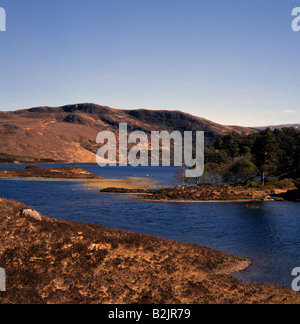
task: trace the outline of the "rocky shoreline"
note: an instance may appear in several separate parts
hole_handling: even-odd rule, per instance
[[[5,269],[7,277],[7,292],[0,292],[0,303],[27,304],[59,303],[70,304],[112,303],[123,304],[171,304],[208,303],[212,304],[233,303],[300,303],[300,295],[287,289],[273,286],[243,284],[227,275],[233,272],[242,270],[250,264],[249,260],[201,246],[176,242],[147,235],[136,234],[107,228],[97,225],[67,222],[48,218],[20,202],[0,198],[0,229],[2,234],[0,238],[0,267]]]
[[[130,194],[128,195],[134,194],[141,195],[150,194],[152,195],[155,191],[156,190],[148,189],[141,189],[143,188],[138,189],[134,188],[134,189],[127,188],[123,188],[109,187],[110,188],[105,188],[99,191],[102,193],[109,194]]]
[[[100,175],[90,173],[78,167],[71,167],[49,168],[45,168],[34,166],[28,166],[24,169],[18,170],[0,170],[0,178],[4,179],[19,178],[43,178],[64,179],[102,179]]]
[[[278,194],[277,197],[282,199],[283,200],[289,201],[300,202],[300,189],[295,189],[297,190],[290,190],[284,193]]]
[[[286,190],[278,190],[273,190],[261,188],[256,188],[237,186],[233,186],[225,184],[220,184],[216,185],[205,185],[186,187],[188,186],[177,186],[173,188],[153,189],[136,189],[114,188],[108,188],[101,190],[101,193],[122,194],[134,194],[139,195],[138,200],[160,201],[183,202],[202,202],[247,201],[285,200],[300,201],[299,189],[290,191]]]
[[[158,190],[153,193],[151,197],[146,196],[141,199],[161,200],[168,201],[168,200],[185,201],[234,201],[253,200],[258,201],[265,200],[268,195],[265,191],[261,190],[250,190],[242,188],[236,188],[229,185],[223,184],[218,185],[210,186],[207,185],[193,187],[179,186],[172,188]]]

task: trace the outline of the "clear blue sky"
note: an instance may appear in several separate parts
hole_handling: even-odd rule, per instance
[[[117,108],[139,108],[180,110],[224,124],[263,125],[300,122],[300,33],[291,31],[292,9],[300,5],[300,0],[125,0],[0,0],[0,7],[5,8],[7,16],[7,32],[0,32],[0,110],[12,110],[44,105],[51,106],[83,102],[92,102]]]

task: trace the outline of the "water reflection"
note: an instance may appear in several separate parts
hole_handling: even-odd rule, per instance
[[[260,201],[254,201],[252,202],[245,202],[244,204],[245,208],[250,209],[262,209],[264,205],[264,202]]]

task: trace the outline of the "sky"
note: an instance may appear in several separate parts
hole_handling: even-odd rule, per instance
[[[300,123],[300,32],[295,32],[291,29],[293,8],[300,7],[300,0],[106,0],[0,0],[0,6],[6,10],[6,32],[0,32],[0,110],[5,111],[41,106],[56,106],[87,102],[123,109],[158,109],[179,110],[226,125],[259,126],[293,123]]]

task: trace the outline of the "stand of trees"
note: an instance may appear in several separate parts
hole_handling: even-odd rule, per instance
[[[264,185],[266,177],[272,176],[295,179],[300,178],[300,131],[294,128],[287,128],[280,130],[277,129],[273,131],[269,129],[250,135],[234,133],[217,137],[214,143],[206,147],[205,158],[208,171],[222,173],[228,182],[237,183],[247,183],[259,176],[262,185]]]
[[[222,181],[222,180],[232,184],[246,184],[259,177],[262,187],[265,183],[266,178],[270,177],[300,179],[300,131],[294,128],[286,128],[281,130],[275,130],[267,129],[258,133],[248,135],[244,134],[232,133],[228,135],[220,135],[212,142],[207,141],[205,148],[205,173],[201,179],[188,179],[189,183],[214,183]],[[186,179],[182,181],[187,183]]]

